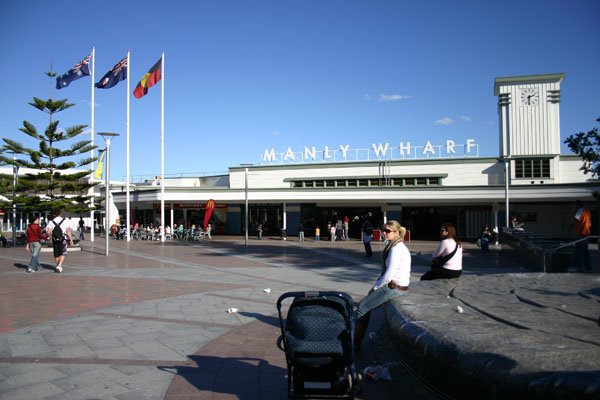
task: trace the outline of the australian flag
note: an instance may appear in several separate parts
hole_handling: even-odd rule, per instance
[[[108,72],[102,77],[102,79],[95,84],[95,87],[101,89],[106,89],[114,87],[118,83],[123,80],[127,79],[127,56],[120,61]]]
[[[92,56],[87,56],[66,73],[60,76],[56,80],[56,88],[59,89],[66,87],[73,81],[83,77],[84,76],[90,76],[89,63]]]

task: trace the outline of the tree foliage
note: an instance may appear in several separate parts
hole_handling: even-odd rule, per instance
[[[61,129],[58,120],[54,120],[54,115],[73,106],[65,100],[44,100],[35,97],[29,105],[49,115],[50,122],[42,133],[31,122],[24,121],[20,131],[38,143],[37,149],[28,147],[14,140],[3,138],[4,144],[0,157],[0,162],[18,168],[20,173],[15,189],[13,185],[13,175],[4,174],[0,179],[0,194],[12,200],[22,210],[33,210],[40,211],[58,208],[68,211],[79,213],[87,211],[92,207],[88,191],[93,185],[87,178],[90,174],[89,165],[96,159],[86,156],[94,147],[89,140],[76,141],[75,138],[85,132],[86,125],[77,125]],[[6,202],[0,202],[0,206],[7,206]],[[13,199],[13,189],[16,193]]]
[[[596,126],[593,129],[587,132],[580,132],[570,136],[564,141],[568,146],[570,150],[580,156],[584,163],[580,169],[586,174],[591,173],[594,178],[597,178],[600,174],[600,135]],[[600,117],[595,121],[600,122]]]

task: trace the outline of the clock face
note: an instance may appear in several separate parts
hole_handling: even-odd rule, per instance
[[[527,106],[531,106],[536,105],[538,104],[539,96],[538,89],[534,88],[523,88],[525,89],[521,89],[521,104]]]

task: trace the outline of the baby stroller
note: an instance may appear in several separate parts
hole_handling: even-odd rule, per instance
[[[288,382],[288,399],[319,398],[333,398],[354,399],[361,378],[356,372],[353,351],[353,313],[352,298],[347,294],[342,292],[322,291],[320,292],[290,292],[282,294],[277,301],[277,306],[282,334],[276,344],[286,355]],[[284,324],[281,309],[283,300],[293,298]]]

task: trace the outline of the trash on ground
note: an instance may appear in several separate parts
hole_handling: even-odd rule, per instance
[[[267,288],[263,290],[263,292],[268,293],[272,292],[271,291],[271,289],[269,288]]]
[[[370,380],[376,381],[380,380],[384,380],[391,381],[391,376],[389,370],[389,368],[383,365],[377,365],[373,366],[368,366],[364,368],[363,372],[363,376]]]
[[[457,307],[456,311],[461,314],[465,312],[464,311],[462,307],[458,306]]]
[[[232,313],[237,313],[239,310],[236,308],[230,308],[226,311],[231,314]]]

